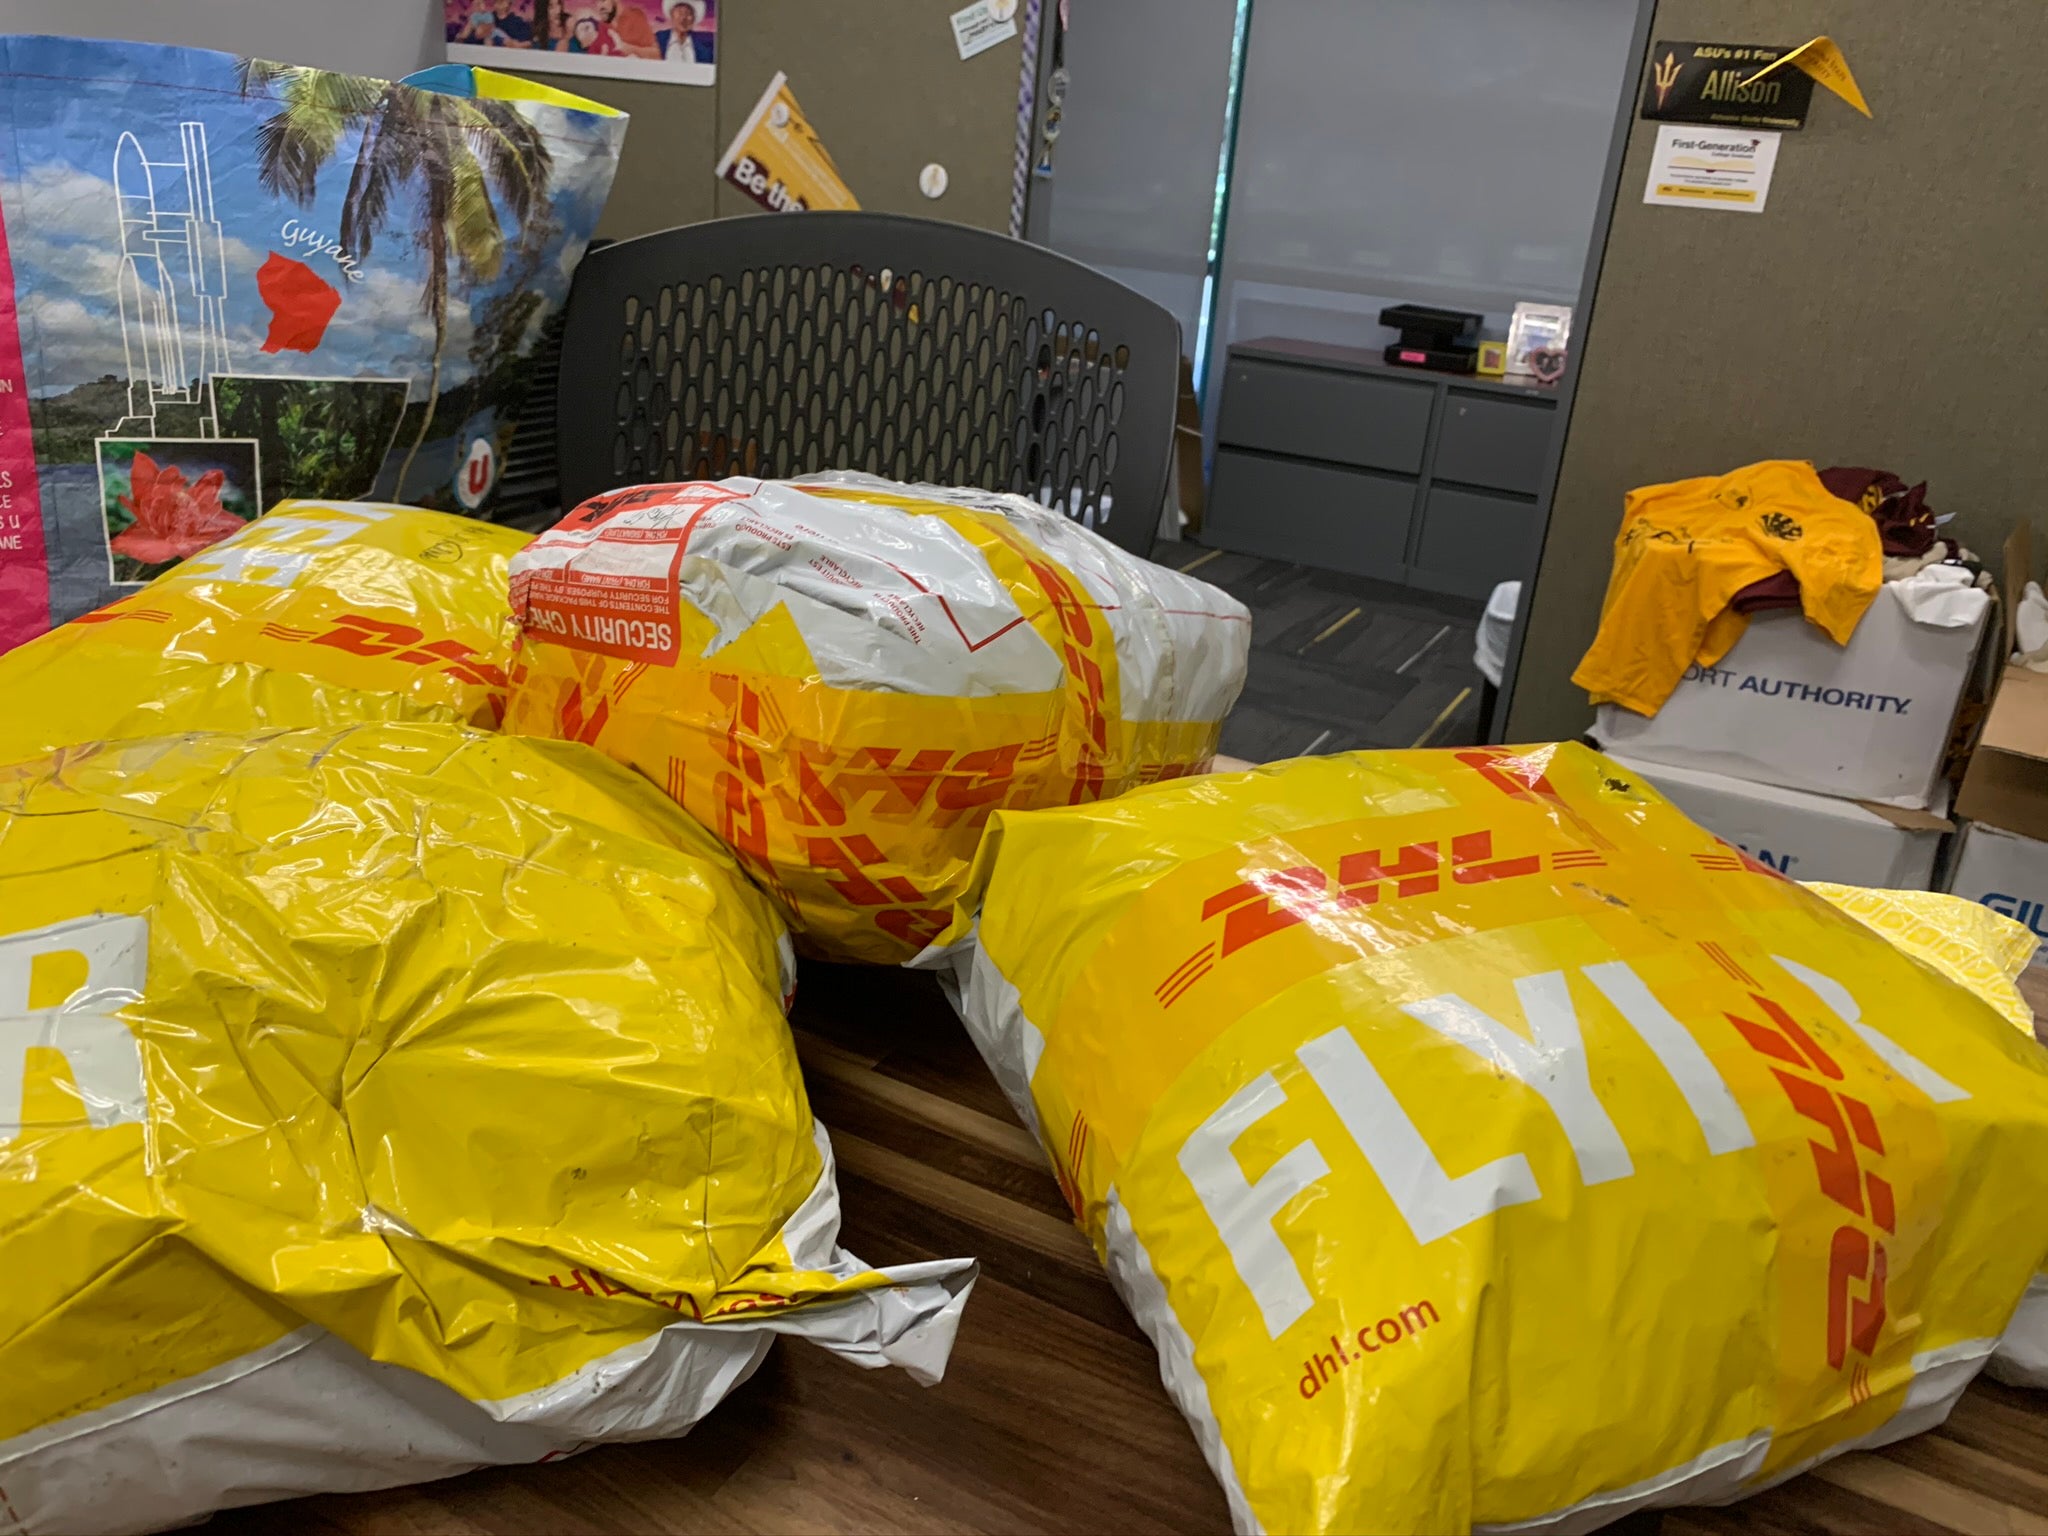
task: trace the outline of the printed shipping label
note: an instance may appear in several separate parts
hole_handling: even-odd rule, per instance
[[[515,577],[513,603],[522,625],[572,647],[629,660],[673,665],[679,654],[674,620],[676,587],[673,572],[666,578],[583,572],[539,570]]]
[[[675,487],[650,487],[594,500],[531,545],[516,564],[511,581],[511,606],[519,624],[571,647],[633,661],[673,665],[678,655],[679,570],[690,539],[707,512],[740,498],[740,493],[714,484]]]

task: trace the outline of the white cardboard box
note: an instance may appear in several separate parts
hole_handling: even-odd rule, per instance
[[[1608,754],[1648,782],[1697,824],[1792,878],[1898,889],[1929,889],[1947,824],[1931,813],[1901,813],[1922,826],[1901,827],[1881,813],[1849,801],[1738,780],[1697,770],[1636,761]]]
[[[2048,844],[1978,822],[1965,827],[1948,883],[1949,890],[2020,922],[2048,942]],[[2034,965],[2048,965],[2048,949],[2035,955]]]
[[[1910,617],[1896,583],[1880,589],[1846,647],[1839,647],[1795,611],[1755,615],[1744,636],[1716,668],[1692,667],[1659,712],[1647,718],[1613,705],[1600,707],[1592,735],[1603,749],[1643,760],[1851,800],[1922,809],[1930,804],[1962,690],[1971,673],[1993,602],[1983,594],[1968,622],[1937,624]],[[1959,604],[1938,605],[1953,620]]]

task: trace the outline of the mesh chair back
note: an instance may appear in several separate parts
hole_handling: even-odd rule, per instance
[[[746,475],[777,479],[843,467],[895,478],[1023,492],[1142,554],[1149,551],[1169,479],[1178,380],[1179,326],[1168,311],[1108,277],[1038,246],[962,226],[891,215],[810,211],[705,222],[594,250],[579,267],[568,308],[559,394],[558,453],[563,506],[629,483]]]

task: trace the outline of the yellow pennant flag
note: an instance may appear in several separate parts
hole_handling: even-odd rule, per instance
[[[1786,65],[1795,66],[1867,117],[1873,116],[1838,45],[1829,37],[1823,35],[1810,40],[1776,60],[1742,82],[1743,89]]]
[[[799,211],[812,208],[857,209],[859,205],[795,99],[782,72],[777,72],[717,166],[716,173],[772,212]]]

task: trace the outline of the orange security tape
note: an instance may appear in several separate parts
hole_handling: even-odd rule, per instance
[[[1248,615],[1215,588],[1133,558],[1071,522],[1019,498],[842,477],[796,484],[750,481],[642,487],[589,501],[514,560],[511,600],[522,629],[506,729],[591,743],[642,772],[724,841],[779,902],[807,951],[833,958],[902,963],[945,928],[992,810],[1083,803],[1205,768],[1244,675]]]

